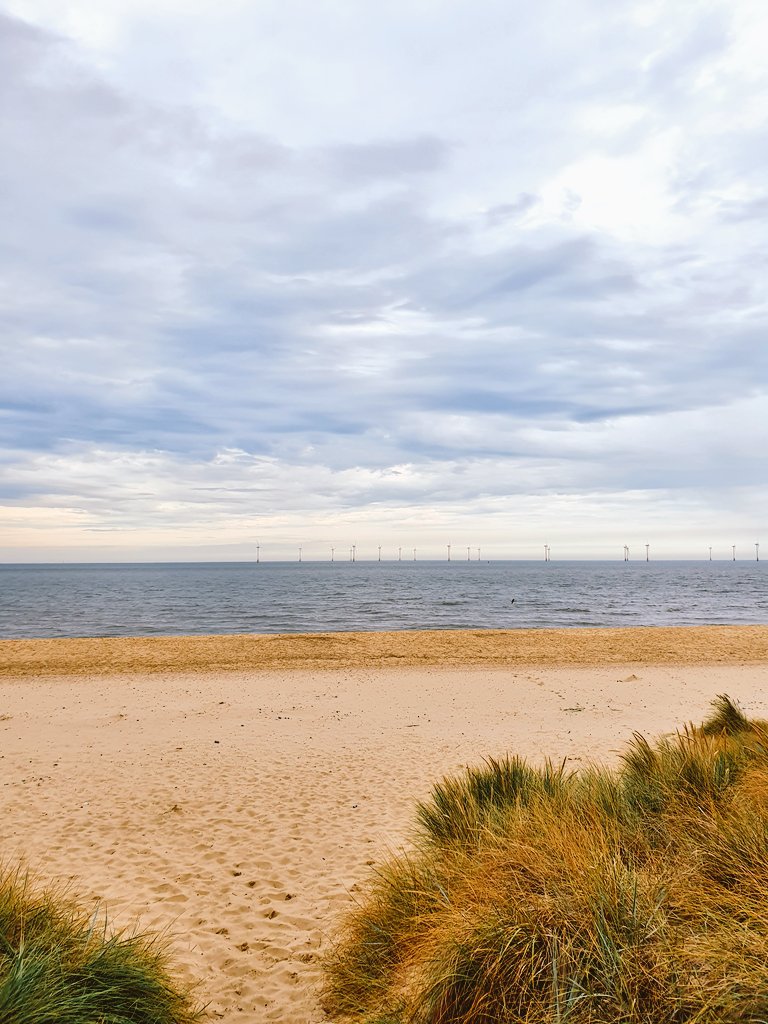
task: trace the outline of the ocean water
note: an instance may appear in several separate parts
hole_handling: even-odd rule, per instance
[[[768,623],[768,576],[764,562],[731,561],[623,562],[423,562],[181,563],[73,565],[0,565],[0,638],[127,636],[411,629],[558,627]]]

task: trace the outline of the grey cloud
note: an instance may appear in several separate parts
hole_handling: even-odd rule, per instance
[[[720,199],[718,204],[720,215],[725,222],[736,223],[747,221],[751,222],[755,221],[764,222],[768,216],[768,194],[742,201]]]
[[[472,256],[459,252],[439,257],[413,275],[414,298],[428,305],[455,310],[480,306],[485,308],[490,320],[494,319],[493,307],[497,301],[517,300],[520,293],[541,288],[582,287],[582,293],[591,297],[590,281],[620,280],[623,288],[632,275],[627,263],[607,256],[594,238],[582,236],[538,246],[524,245],[499,249],[488,255]]]
[[[433,220],[419,208],[413,196],[376,198],[360,209],[330,209],[318,199],[295,204],[289,214],[283,210],[267,222],[279,236],[261,255],[269,270],[279,273],[306,273],[344,270],[358,272],[386,268],[408,262],[416,251],[423,253],[436,250],[446,238],[463,232],[461,227]]]
[[[37,66],[39,61],[51,48],[62,44],[62,39],[54,33],[42,30],[23,20],[0,11],[0,65],[10,79],[17,79],[21,76],[26,76]]]
[[[723,9],[705,11],[690,8],[677,10],[669,20],[667,31],[658,42],[658,47],[648,62],[644,77],[645,84],[653,90],[668,93],[677,88],[688,90],[695,87],[695,78],[705,66],[727,49],[730,31],[730,18]]]
[[[485,219],[488,226],[493,227],[513,221],[534,207],[539,200],[536,195],[529,193],[522,193],[512,202],[494,205],[485,211]]]
[[[121,200],[117,197],[109,199],[103,196],[98,202],[72,207],[67,214],[72,223],[76,227],[98,232],[105,232],[123,235],[136,234],[140,231],[143,225],[139,216],[131,212],[129,204],[125,204],[123,209],[117,208]]]
[[[303,490],[323,496],[322,506],[439,497],[443,500],[553,486],[605,486],[622,459],[621,480],[652,486],[663,437],[652,451],[642,441],[651,423],[762,391],[767,376],[759,270],[750,246],[719,249],[717,226],[747,224],[764,213],[762,202],[712,201],[714,235],[648,245],[551,218],[531,167],[558,168],[578,152],[577,129],[567,116],[580,101],[606,100],[605,84],[616,81],[619,100],[641,95],[636,69],[623,67],[626,54],[647,54],[650,38],[624,39],[594,73],[563,38],[535,67],[509,71],[523,99],[473,113],[456,106],[456,133],[475,141],[489,118],[488,162],[498,142],[502,203],[460,173],[485,159],[480,147],[439,134],[437,121],[373,141],[290,142],[183,107],[141,100],[85,69],[58,38],[4,18],[0,30],[15,57],[17,73],[2,80],[12,101],[0,113],[3,136],[15,155],[2,169],[5,243],[0,260],[8,285],[3,304],[6,465],[8,496],[47,494],[50,503],[86,500],[104,516],[150,476],[180,502],[189,488],[238,511],[252,488],[291,508],[301,506]],[[717,26],[692,39],[665,38],[645,94],[668,88],[675,112],[685,109],[693,74],[722,44]],[[710,163],[707,146],[677,187],[695,198],[739,169]],[[227,448],[274,462],[233,460],[224,471],[215,459]],[[658,108],[633,131],[652,134],[665,119]],[[550,74],[557,51],[568,55],[561,82]],[[128,462],[130,483],[114,492],[112,483]],[[663,453],[665,484],[673,475],[674,455]],[[715,464],[688,471],[691,485]],[[554,104],[564,124],[547,117]],[[592,40],[598,18],[583,31]]]
[[[338,144],[324,150],[323,155],[330,169],[346,182],[352,182],[356,180],[371,181],[381,178],[398,178],[437,171],[446,163],[451,148],[445,140],[425,136],[419,138],[386,142],[355,144]]]

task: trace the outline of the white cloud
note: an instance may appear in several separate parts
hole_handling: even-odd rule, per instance
[[[6,160],[0,173],[3,358],[0,491],[10,557],[132,550],[179,557],[246,551],[253,528],[279,551],[356,531],[359,538],[416,536],[422,549],[457,532],[504,547],[508,528],[553,536],[577,554],[618,524],[619,534],[656,520],[685,543],[685,523],[756,535],[764,517],[766,351],[764,129],[768,21],[760,4],[708,0],[684,5],[548,1],[542,9],[423,0],[376,7],[341,3],[139,0],[12,1],[0,21],[0,84],[7,98],[0,117]]]

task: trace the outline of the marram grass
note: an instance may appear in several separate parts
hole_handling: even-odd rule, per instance
[[[615,771],[593,767],[574,774],[550,764],[537,770],[516,757],[492,762],[435,785],[430,799],[419,807],[412,851],[390,861],[376,876],[359,906],[349,915],[326,962],[324,1007],[333,1020],[370,1024],[768,1024],[768,723],[748,720],[728,697],[720,696],[705,724],[650,743],[636,734]]]
[[[22,872],[0,869],[0,1024],[192,1024],[202,1019],[202,1012],[195,1009],[187,991],[173,984],[168,973],[168,957],[159,939],[133,934],[109,932],[101,914],[85,911],[60,890],[36,888]]]

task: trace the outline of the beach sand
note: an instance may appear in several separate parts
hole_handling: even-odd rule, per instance
[[[483,758],[516,751],[538,762],[547,755],[576,767],[590,759],[611,763],[634,729],[651,736],[703,717],[713,696],[726,691],[751,715],[768,717],[768,627],[324,635],[308,637],[165,638],[148,640],[0,641],[0,855],[7,865],[22,860],[40,877],[66,880],[86,903],[99,903],[117,924],[168,930],[181,977],[196,981],[213,1020],[305,1024],[324,1020],[317,999],[319,959],[339,916],[380,860],[406,843],[415,800],[427,796],[433,780]]]

